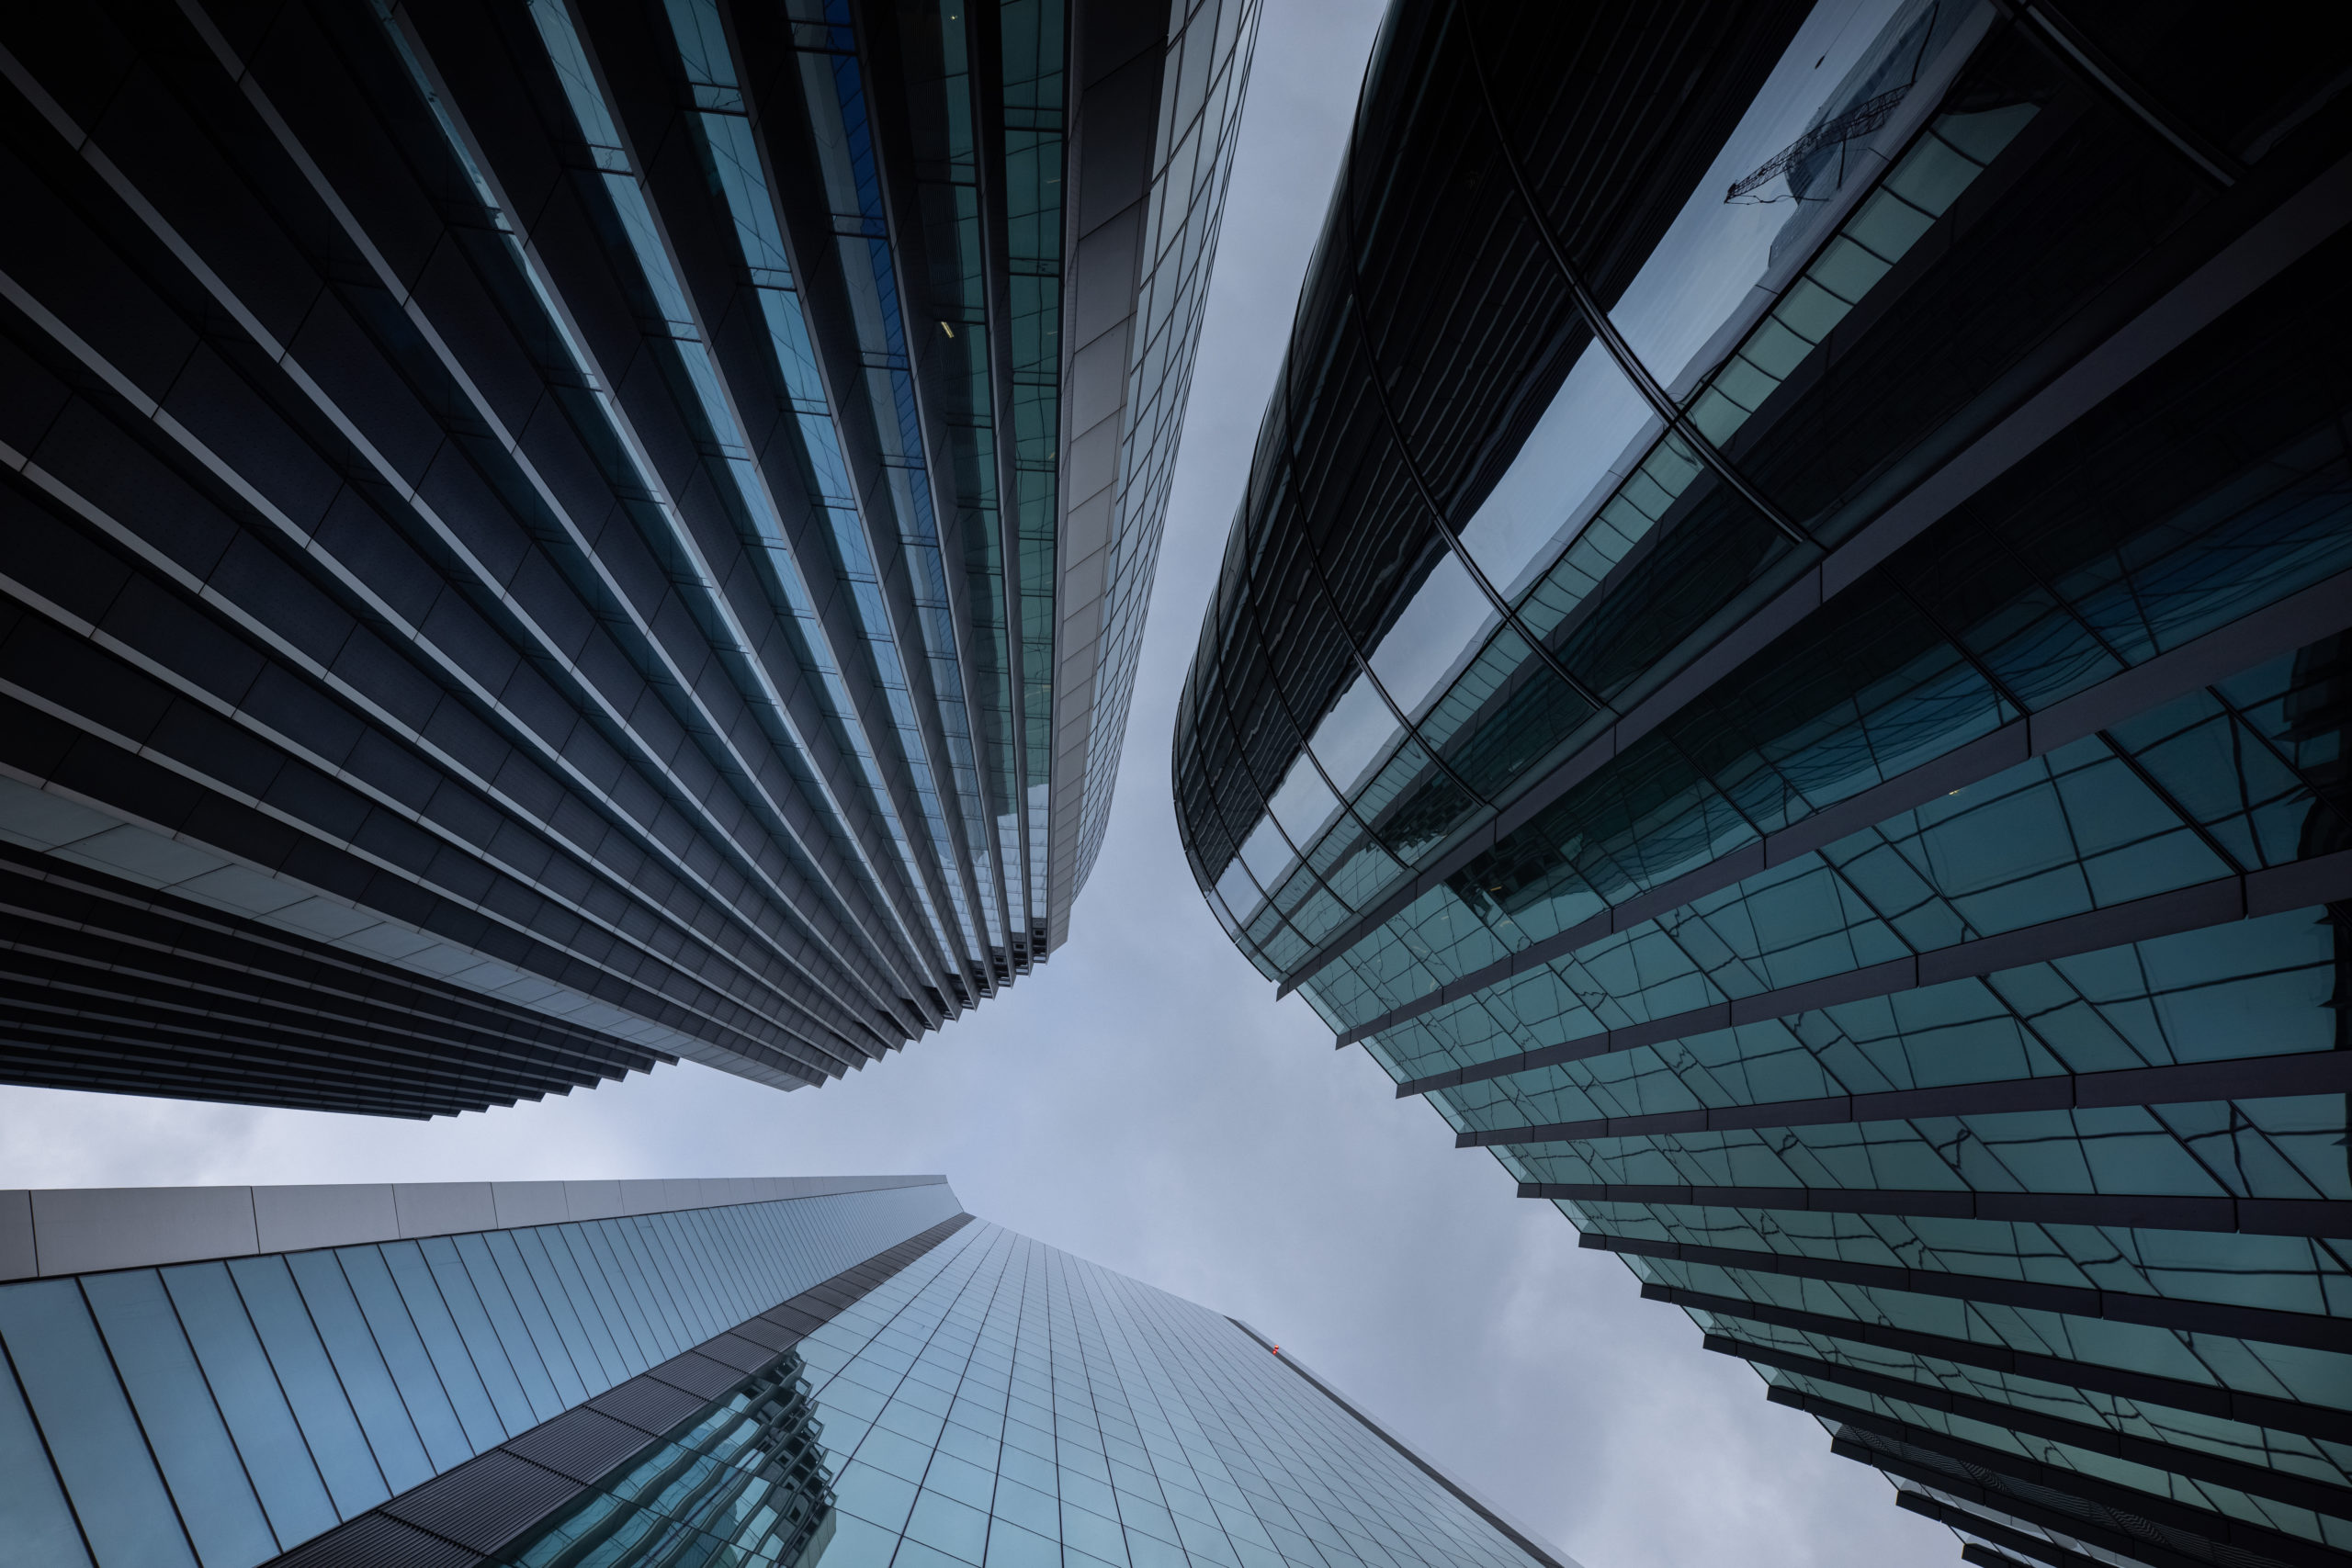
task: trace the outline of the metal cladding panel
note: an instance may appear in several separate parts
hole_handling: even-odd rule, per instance
[[[594,1483],[648,1443],[650,1430],[616,1420],[589,1406],[571,1411],[501,1445],[505,1451],[585,1486]]]
[[[1203,894],[1245,955],[1512,1173],[1711,1336],[1984,1554],[2177,1564],[2336,1562],[2352,1539],[2352,1475],[2331,1443],[2352,1416],[2341,1234],[2352,1227],[2340,1000],[2351,977],[2352,484],[2343,384],[2311,368],[2352,351],[2334,281],[2352,261],[2352,106],[2286,28],[2203,28],[2183,9],[1949,4],[1571,8],[1430,0],[1392,8],[1179,710],[1173,766],[1180,827]]]
[[[473,1550],[489,1552],[578,1492],[576,1482],[502,1450],[492,1451],[451,1473],[405,1494],[384,1506],[384,1514]]]
[[[482,1555],[387,1516],[373,1515],[360,1526],[313,1543],[280,1558],[283,1568],[476,1568],[486,1562]]]

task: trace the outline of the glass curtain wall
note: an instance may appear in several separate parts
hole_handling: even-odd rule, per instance
[[[1179,712],[1178,816],[1204,897],[1246,955],[1546,1200],[1830,1429],[1839,1450],[1882,1464],[1916,1506],[2009,1551],[2299,1563],[2352,1547],[2346,1134],[2346,802],[2340,759],[2352,505],[2332,280],[2352,257],[2331,167],[2352,141],[2334,69],[2267,22],[2217,39],[2177,14],[1920,1],[1595,16],[1457,0],[1392,8]]]
[[[774,1568],[1334,1568],[1416,1562],[1432,1568],[1575,1568],[1562,1558],[1536,1559],[1234,1323],[1203,1308],[986,1223],[973,1224],[800,1342],[774,1370],[756,1376],[600,1484],[601,1494],[494,1555],[514,1568],[561,1568],[574,1562],[723,1562]],[[814,1468],[777,1485],[778,1454],[814,1452]],[[814,1505],[823,1519],[813,1530],[793,1509]]]

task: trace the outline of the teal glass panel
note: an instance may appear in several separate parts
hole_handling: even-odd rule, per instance
[[[390,1494],[346,1395],[294,1284],[284,1258],[266,1257],[232,1259],[228,1267],[339,1513],[346,1518],[387,1499]]]
[[[451,1238],[435,1236],[418,1243],[419,1252],[459,1337],[490,1397],[507,1436],[514,1435],[555,1414],[551,1388],[548,1392],[543,1413],[534,1406],[467,1275]]]
[[[165,1269],[161,1274],[199,1363],[279,1541],[300,1541],[334,1525],[338,1517],[322,1477],[224,1264],[209,1263]]]
[[[477,1452],[460,1420],[449,1389],[441,1380],[381,1252],[372,1246],[343,1249],[336,1255],[373,1339],[383,1358],[435,1472],[450,1467]]]
[[[203,1568],[242,1568],[277,1554],[277,1547],[254,1492],[158,1276],[153,1270],[128,1270],[86,1277],[82,1286]]]
[[[0,1377],[0,1514],[8,1520],[8,1529],[0,1531],[0,1568],[89,1568],[90,1560],[71,1509],[13,1375]]]
[[[435,1472],[420,1435],[334,1253],[316,1251],[290,1255],[286,1258],[305,1305],[390,1490],[397,1493],[422,1483]]]
[[[195,1568],[195,1556],[75,1282],[49,1280],[0,1288],[0,1336],[65,1487],[79,1502],[82,1526],[99,1568]]]
[[[386,1243],[379,1251],[429,1356],[439,1382],[447,1393],[474,1452],[495,1446],[510,1435],[449,1310],[416,1242]]]

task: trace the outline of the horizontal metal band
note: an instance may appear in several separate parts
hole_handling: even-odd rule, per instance
[[[1622,1245],[1631,1238],[1611,1238],[1601,1244],[1609,1249],[1732,1269],[1742,1269],[2085,1317],[2134,1323],[2175,1332],[2199,1333],[2343,1353],[2352,1329],[2338,1317],[2023,1280],[2000,1280],[1888,1266],[1855,1265],[1745,1251],[1661,1244]],[[1643,1297],[1762,1320],[1758,1303],[1646,1282],[1640,1288]],[[1849,1329],[1838,1330],[1860,1338],[1864,1325],[1856,1319]],[[1824,1316],[1825,1324],[1845,1321]]]
[[[407,1565],[488,1568],[497,1550],[582,1495],[715,1399],[789,1352],[801,1339],[971,1223],[975,1216],[960,1213],[743,1323],[273,1559],[263,1568],[402,1568]]]
[[[1817,1359],[1771,1347],[1708,1335],[1704,1348],[1893,1400],[1901,1401],[2193,1479],[2228,1487],[2335,1517],[2352,1519],[2352,1489],[2298,1474],[2049,1415],[2044,1412]]]
[[[2052,1529],[2093,1548],[2114,1552],[2126,1561],[2148,1564],[2153,1568],[2216,1568],[2213,1554],[2173,1551],[2158,1543],[2153,1534],[2129,1533],[2019,1495],[1985,1486],[1948,1459],[1949,1469],[1914,1461],[1881,1450],[1857,1435],[1833,1436],[1831,1453],[1874,1467],[1890,1477],[1913,1481],[1999,1511],[2007,1517]],[[2273,1568],[2274,1560],[2246,1551],[2229,1560],[2232,1568]],[[2072,1568],[2073,1558],[2060,1560]]]
[[[1824,1421],[1883,1438],[2035,1487],[2084,1499],[2092,1504],[2297,1568],[2343,1568],[2344,1555],[2323,1544],[2228,1517],[2222,1514],[2076,1471],[2052,1465],[1791,1389],[1775,1387],[1767,1393],[1770,1402],[1803,1410]]]
[[[2352,1442],[2352,1412],[2133,1371],[1799,1309],[1661,1286],[1673,1292],[1675,1303],[1713,1314],[2050,1382],[2336,1443]]]
[[[1517,1191],[1521,1198],[1981,1220],[2000,1223],[2082,1225],[2352,1238],[2352,1202],[2336,1201],[2244,1199],[2227,1195],[2082,1194],[1923,1190],[1888,1190],[1521,1181]]]
[[[1913,1490],[1897,1489],[1896,1506],[1988,1540],[2006,1551],[2013,1551],[2053,1568],[2105,1568],[2098,1561],[2006,1524]],[[1962,1561],[1981,1568],[2006,1568],[2016,1560],[1982,1551],[1973,1541],[1963,1547]]]
[[[1457,1134],[1456,1147],[1479,1147],[1699,1133],[2045,1111],[2352,1093],[2352,1052],[2319,1051],[2278,1056],[2183,1064],[2088,1074],[2005,1079],[1925,1089],[1818,1098],[1468,1131]]]
[[[2237,874],[1953,945],[1640,1023],[1398,1083],[1397,1099],[1538,1068],[1928,986],[2352,897],[2352,850]]]

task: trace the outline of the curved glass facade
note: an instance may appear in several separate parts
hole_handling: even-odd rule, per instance
[[[1173,761],[1180,828],[1204,895],[1244,953],[1508,1168],[1771,1383],[1975,1546],[2046,1562],[2320,1562],[2352,1549],[2352,1283],[2341,982],[2352,959],[2352,806],[2342,770],[2352,550],[2339,278],[2352,262],[2345,37],[2198,26],[2186,7],[1877,3],[1560,9],[1450,0],[1391,7],[1179,711]]]
[[[1065,936],[1108,800],[1257,12],[1251,0],[1202,0],[1140,27],[1126,7],[1060,1],[601,5],[380,3],[298,17],[103,5],[6,19],[6,175],[19,212],[0,245],[0,468],[11,544],[0,599],[0,1078],[404,1115],[481,1108],[689,1057],[784,1089],[825,1082],[944,1023],[1042,961]]]

